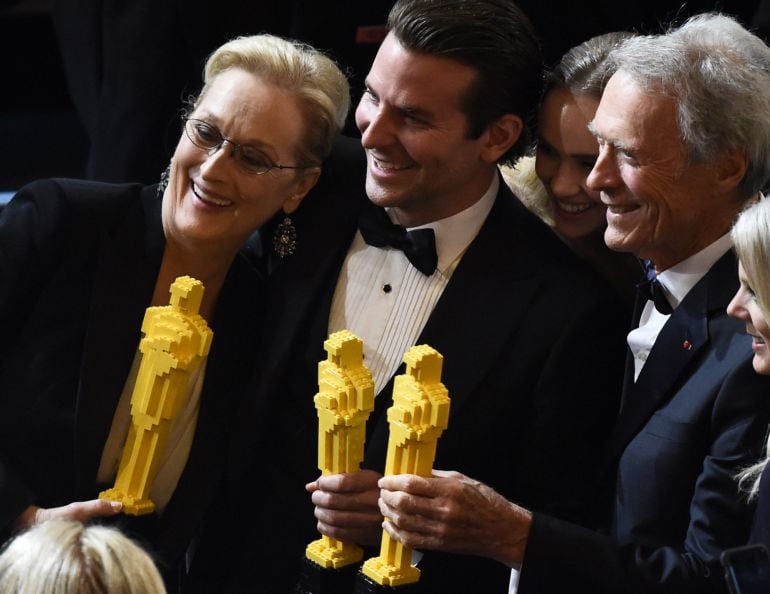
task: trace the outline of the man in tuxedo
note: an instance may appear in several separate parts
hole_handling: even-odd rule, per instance
[[[612,249],[631,252],[649,263],[648,281],[641,285],[632,331],[628,335],[629,354],[620,413],[604,455],[602,476],[610,492],[605,533],[595,532],[512,503],[488,487],[455,473],[427,480],[405,475],[381,479],[381,510],[390,521],[388,531],[411,546],[484,555],[521,570],[518,592],[711,592],[725,589],[718,563],[721,550],[746,542],[751,511],[736,487],[735,474],[757,457],[768,423],[770,381],[752,371],[752,340],[743,333],[743,324],[729,318],[724,310],[738,286],[737,267],[728,233],[735,216],[755,196],[770,172],[770,71],[756,66],[770,63],[770,49],[730,17],[703,14],[666,35],[630,39],[611,55],[619,68],[608,83],[591,127],[601,151],[588,181],[608,207],[606,241]]]
[[[254,397],[235,441],[230,493],[250,501],[248,515],[232,509],[243,521],[228,524],[227,542],[245,559],[222,573],[237,581],[234,568],[245,567],[244,583],[254,591],[254,563],[261,558],[260,573],[270,592],[290,590],[306,545],[321,533],[368,546],[379,544],[382,519],[377,503],[388,438],[386,411],[391,402],[393,376],[403,371],[402,356],[414,344],[428,344],[444,355],[443,378],[452,399],[449,426],[439,441],[435,467],[456,467],[483,479],[511,497],[558,516],[579,520],[594,491],[598,454],[618,409],[626,312],[611,290],[514,197],[500,179],[496,164],[515,161],[529,145],[528,120],[538,101],[542,69],[537,39],[525,15],[509,0],[401,0],[390,13],[390,31],[373,62],[356,115],[367,162],[358,148],[341,161],[327,163],[318,190],[293,217],[297,240],[296,253],[281,260],[272,253],[268,259],[270,298]],[[317,369],[327,334],[345,327],[363,339],[366,363],[375,378],[375,409],[370,419],[362,472],[318,478],[316,413]],[[507,587],[509,570],[486,559],[426,553],[419,564],[423,591],[495,591]]]

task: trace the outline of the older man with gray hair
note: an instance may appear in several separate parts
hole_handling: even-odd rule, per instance
[[[770,382],[752,370],[752,340],[744,334],[742,323],[731,320],[724,311],[738,285],[736,264],[728,232],[739,211],[758,194],[770,174],[770,48],[732,19],[715,13],[697,16],[665,35],[631,38],[612,54],[618,68],[608,84],[590,128],[600,143],[600,154],[588,181],[608,207],[605,240],[612,249],[631,252],[644,261],[648,272],[637,299],[621,409],[603,459],[605,491],[597,499],[597,531],[521,508],[484,485],[457,473],[440,473],[428,479],[405,475],[382,478],[380,505],[389,533],[412,547],[484,555],[521,570],[518,593],[607,592],[721,592],[726,589],[717,563],[723,550],[746,542],[752,511],[736,487],[734,475],[758,457],[770,411]]]

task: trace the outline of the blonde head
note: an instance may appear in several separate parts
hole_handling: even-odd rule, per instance
[[[227,70],[238,68],[295,95],[305,116],[306,132],[301,146],[297,147],[299,163],[309,166],[318,165],[328,156],[335,138],[344,125],[350,105],[349,85],[345,76],[335,63],[319,51],[305,44],[266,34],[235,38],[220,47],[208,58],[204,72],[204,86],[195,104],[203,97],[216,77]]]
[[[165,587],[158,571],[149,555],[117,529],[98,525],[86,526],[79,522],[59,520],[52,520],[37,525],[13,539],[0,554],[0,594],[165,594]]]
[[[731,234],[735,250],[762,314],[766,320],[770,323],[770,201],[764,198],[744,209],[732,229]],[[760,477],[768,461],[767,453],[770,453],[770,441],[766,455],[758,463],[743,470],[738,476],[740,486],[749,493],[750,499],[758,494]]]

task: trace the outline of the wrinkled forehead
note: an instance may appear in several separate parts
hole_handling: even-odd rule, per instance
[[[634,139],[638,142],[642,140],[653,141],[682,142],[677,121],[677,105],[675,100],[657,89],[645,86],[630,74],[620,69],[609,79],[590,127],[597,137],[610,141],[622,138],[629,141]]]

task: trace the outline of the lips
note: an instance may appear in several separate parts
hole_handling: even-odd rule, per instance
[[[635,205],[611,204],[607,204],[607,208],[608,212],[614,215],[619,215],[626,214],[633,211],[637,210],[639,207]]]
[[[411,163],[403,164],[381,159],[374,156],[373,154],[369,153],[373,166],[377,169],[386,173],[397,172],[413,168],[415,164]]]
[[[566,213],[571,214],[580,214],[593,208],[598,205],[594,202],[574,203],[561,200],[556,200],[555,202],[558,209]]]
[[[195,196],[202,202],[207,205],[217,207],[225,207],[230,206],[234,203],[230,200],[217,197],[209,193],[204,192],[202,189],[195,185],[195,183],[191,182],[191,189]]]

